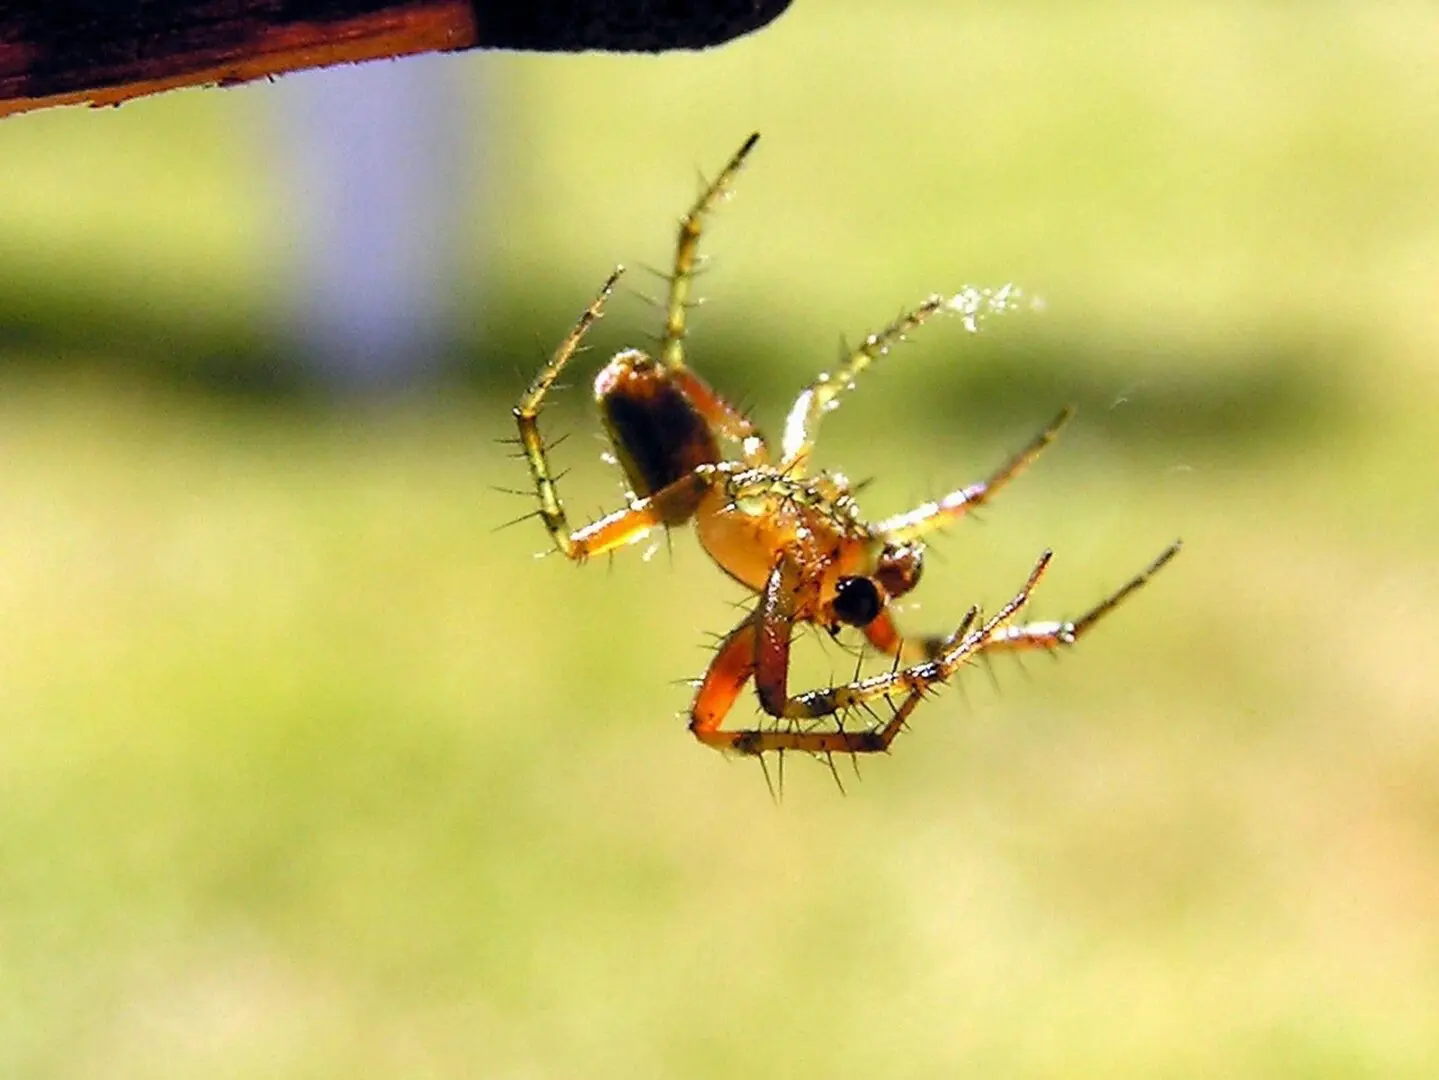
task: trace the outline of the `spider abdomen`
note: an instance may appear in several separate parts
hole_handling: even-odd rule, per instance
[[[679,386],[670,371],[637,350],[626,350],[616,355],[601,371],[593,384],[596,403],[617,458],[634,493],[642,498],[692,473],[698,466],[718,463],[721,454],[711,427]]]

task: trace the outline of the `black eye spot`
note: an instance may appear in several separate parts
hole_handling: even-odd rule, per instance
[[[883,606],[879,590],[870,579],[863,577],[843,577],[838,580],[833,605],[836,616],[843,622],[856,627],[865,627],[877,617]]]

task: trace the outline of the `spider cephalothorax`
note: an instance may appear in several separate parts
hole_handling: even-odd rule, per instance
[[[637,350],[621,351],[601,370],[594,383],[595,400],[633,495],[624,508],[571,532],[536,422],[544,398],[600,313],[622,270],[617,268],[514,408],[520,439],[536,488],[539,514],[560,553],[577,562],[633,542],[655,528],[694,522],[700,543],[721,569],[759,596],[756,607],[723,639],[690,705],[689,728],[700,741],[715,748],[752,754],[793,749],[820,754],[885,750],[923,696],[980,654],[1070,646],[1179,552],[1177,541],[1117,591],[1075,621],[1014,622],[1052,557],[1045,551],[1014,598],[984,619],[971,607],[952,634],[904,638],[894,622],[890,601],[914,589],[922,574],[924,536],[985,504],[1048,445],[1071,413],[1067,408],[1033,441],[985,480],[877,523],[863,520],[844,477],[830,473],[810,475],[808,467],[820,421],[858,374],[919,325],[944,310],[960,311],[971,328],[979,315],[1006,307],[1011,292],[972,290],[950,297],[934,296],[862,342],[833,374],[823,375],[799,395],[788,417],[777,457],[753,423],[685,365],[683,351],[688,296],[703,220],[723,196],[758,138],[751,136],[681,221],[668,299],[666,324],[657,359]],[[874,648],[895,659],[890,671],[792,695],[787,684],[793,628],[805,623],[836,633],[843,627],[857,628]],[[720,727],[738,695],[752,678],[763,711],[781,721],[772,727],[731,730]],[[892,703],[891,717],[865,729],[846,728],[844,716],[879,699]]]

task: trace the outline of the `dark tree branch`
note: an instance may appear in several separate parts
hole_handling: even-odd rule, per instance
[[[424,52],[485,48],[570,52],[593,50],[653,52],[714,46],[767,24],[789,6],[787,0],[452,0],[23,0],[0,4],[0,115],[57,104],[114,104],[149,93],[193,84],[232,84],[306,68]]]

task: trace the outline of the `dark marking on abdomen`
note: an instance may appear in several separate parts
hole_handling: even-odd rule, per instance
[[[661,366],[640,354],[620,355],[601,372],[595,383],[596,400],[617,457],[635,494],[643,497],[680,479],[700,465],[717,463],[720,459],[718,445],[710,427]]]

